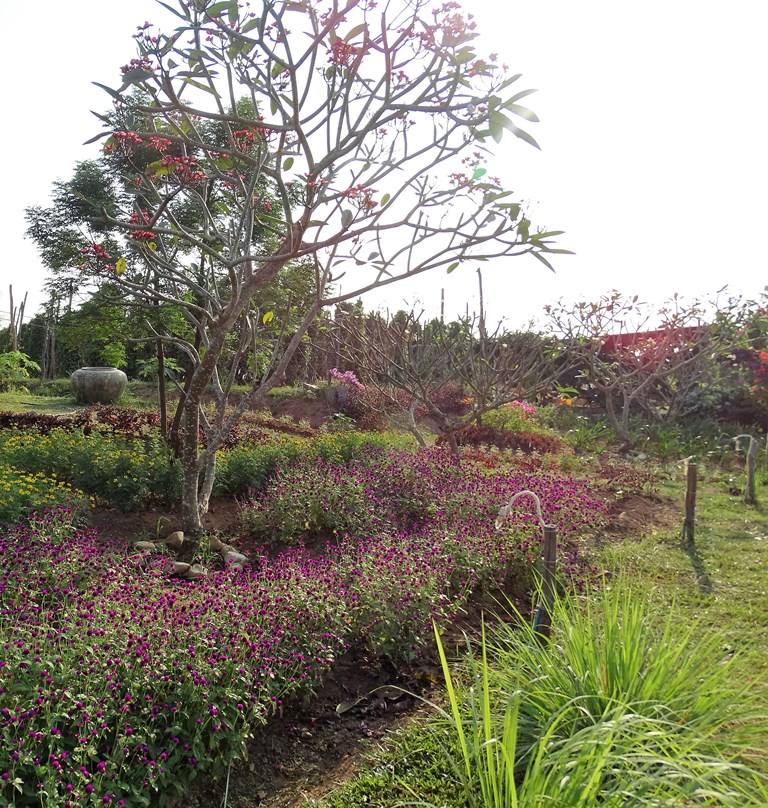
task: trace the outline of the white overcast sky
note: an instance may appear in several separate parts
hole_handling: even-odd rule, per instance
[[[756,298],[768,282],[768,91],[768,3],[763,0],[646,0],[639,2],[608,0],[465,0],[464,7],[477,19],[481,52],[498,52],[501,61],[523,75],[518,86],[540,91],[526,100],[542,120],[530,129],[543,148],[541,153],[509,136],[500,145],[489,169],[530,204],[533,223],[566,231],[559,244],[577,254],[557,258],[555,275],[529,258],[485,264],[483,271],[487,308],[492,319],[506,318],[509,328],[522,325],[555,299],[593,299],[612,288],[658,302],[674,294],[705,297],[726,285],[734,292]],[[89,111],[107,109],[110,99],[90,82],[119,85],[119,67],[134,56],[133,32],[145,19],[162,25],[169,15],[151,0],[37,0],[33,3],[0,0],[0,29],[4,31],[1,145],[3,159],[0,217],[3,249],[0,261],[0,324],[7,322],[9,282],[17,300],[29,292],[28,315],[42,302],[44,274],[33,244],[24,238],[24,207],[47,204],[52,181],[69,177],[76,161],[97,155],[98,146],[80,146],[101,127]],[[382,296],[365,298],[369,307],[408,308],[416,298],[433,310],[444,286],[448,316],[476,307],[476,278],[472,267],[464,266],[449,276],[438,272],[410,285],[394,285]]]

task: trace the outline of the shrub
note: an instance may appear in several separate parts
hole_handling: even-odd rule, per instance
[[[472,423],[456,431],[455,435],[459,446],[492,446],[501,449],[508,449],[517,450],[527,453],[537,452],[541,453],[562,451],[565,445],[561,439],[554,435],[544,433],[524,431],[510,432]],[[447,437],[442,433],[437,440],[438,445],[443,445],[447,443]]]
[[[12,391],[18,389],[26,390],[24,386],[32,373],[40,370],[39,366],[25,354],[19,351],[12,351],[0,354],[0,392]]]
[[[81,428],[87,434],[94,430],[104,434],[130,439],[137,439],[159,434],[159,418],[156,413],[148,411],[142,411],[127,407],[97,404],[92,407],[81,411],[71,418],[70,422],[72,426]]]
[[[278,467],[285,468],[302,459],[321,458],[332,463],[344,463],[365,457],[372,453],[380,452],[393,445],[411,445],[410,439],[388,433],[372,433],[353,430],[346,430],[342,432],[319,434],[312,440],[291,436],[272,436],[255,443],[243,442],[217,453],[217,474],[214,491],[217,495],[225,494],[244,495],[249,491],[262,489]]]
[[[69,378],[59,378],[55,379],[40,379],[32,381],[29,385],[30,390],[37,395],[51,397],[73,397],[73,389]]]
[[[484,414],[481,418],[481,424],[497,431],[539,431],[536,427],[536,419],[537,409],[534,405],[516,400]]]
[[[448,382],[430,391],[429,395],[430,401],[444,413],[450,415],[463,415],[469,411],[469,404],[466,395],[462,386],[455,382]]]
[[[0,540],[0,641],[5,649],[0,664],[0,768],[2,796],[18,808],[41,805],[59,808],[79,803],[160,807],[179,795],[199,772],[222,773],[231,759],[241,754],[251,725],[260,725],[294,693],[310,691],[345,645],[344,605],[329,565],[295,564],[286,559],[258,576],[237,578],[225,572],[193,585],[169,579],[162,566],[125,572],[126,557],[100,545],[95,532],[73,533],[51,523],[18,529]]]
[[[158,424],[159,420],[156,414],[129,408],[97,404],[90,408],[82,409],[73,415],[55,415],[31,413],[0,413],[0,429],[29,428],[46,434],[53,429],[80,430],[87,435],[95,431],[100,433],[128,439],[141,439],[152,436],[159,436]]]
[[[243,507],[244,523],[264,534],[294,541],[315,532],[345,530],[359,541],[368,541],[375,527],[386,541],[396,532],[402,535],[402,542],[408,542],[417,533],[438,537],[450,546],[449,554],[459,569],[465,548],[480,542],[487,560],[481,563],[476,549],[466,569],[473,569],[475,584],[500,566],[500,560],[514,544],[515,552],[532,559],[542,538],[534,515],[520,507],[506,520],[503,540],[494,524],[499,509],[518,490],[532,490],[540,496],[546,519],[557,527],[562,544],[565,575],[582,578],[587,570],[577,545],[585,532],[598,528],[606,509],[606,501],[592,498],[585,484],[553,471],[502,470],[492,475],[478,466],[463,468],[454,463],[447,452],[437,448],[415,452],[372,452],[351,466],[332,466],[318,461],[285,469]],[[317,514],[344,492],[359,513],[340,526]],[[345,481],[337,486],[334,480],[337,475]]]
[[[387,406],[381,394],[375,387],[368,386],[363,388],[353,387],[349,388],[345,399],[340,408],[342,413],[354,419],[360,429],[373,430],[384,428]]]
[[[277,471],[264,495],[242,508],[241,519],[243,527],[250,532],[259,535],[267,534],[282,541],[293,541],[316,534],[379,533],[385,528],[385,514],[366,493],[360,481],[344,467],[319,458],[313,461],[299,461],[283,471]]]
[[[54,415],[26,412],[22,413],[6,412],[0,412],[0,430],[17,429],[33,429],[43,434],[49,433],[52,429],[62,427],[71,423]]]
[[[279,464],[294,461],[303,454],[305,444],[298,440],[278,440],[264,444],[237,444],[232,448],[217,452],[217,473],[214,485],[214,494],[219,495],[223,494],[244,495],[250,490],[261,489],[273,475]]]

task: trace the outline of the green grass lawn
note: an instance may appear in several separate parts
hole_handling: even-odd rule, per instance
[[[768,487],[760,487],[757,506],[746,505],[740,497],[729,494],[727,480],[716,477],[698,483],[695,540],[692,546],[683,544],[679,530],[650,527],[645,535],[610,546],[603,553],[608,568],[625,571],[655,585],[659,603],[670,609],[674,607],[686,621],[701,619],[707,626],[722,629],[733,648],[745,651],[745,672],[763,680],[762,685],[768,680]],[[680,527],[682,522],[685,483],[681,480],[665,484],[661,493],[680,505]],[[766,504],[760,504],[760,494]]]
[[[16,413],[27,412],[54,414],[68,413],[75,410],[78,406],[73,395],[53,397],[36,395],[28,392],[17,392],[0,393],[0,412],[12,412]]]

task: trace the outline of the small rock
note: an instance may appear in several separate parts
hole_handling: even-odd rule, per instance
[[[176,531],[169,534],[164,541],[164,544],[170,549],[175,551],[180,549],[184,540],[184,535],[183,531]]]
[[[211,551],[216,552],[223,552],[223,548],[227,547],[216,535],[211,535],[208,540]]]
[[[184,576],[188,574],[191,568],[190,564],[182,562],[173,562],[171,567],[173,574],[178,575]]]
[[[155,543],[147,541],[140,541],[135,543],[134,547],[138,550],[150,552],[153,552],[157,550]]]
[[[246,564],[248,560],[246,556],[234,550],[229,550],[224,556],[224,560],[226,565],[228,566],[236,564],[240,565],[241,567]]]
[[[189,580],[199,580],[207,576],[207,572],[205,568],[198,564],[193,564],[190,568],[185,577]]]

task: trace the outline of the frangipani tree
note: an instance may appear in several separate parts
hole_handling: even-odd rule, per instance
[[[584,381],[603,396],[608,420],[626,451],[634,447],[630,419],[632,411],[641,410],[647,415],[659,420],[673,413],[680,398],[695,391],[712,377],[712,370],[733,348],[733,334],[738,326],[739,314],[736,306],[731,305],[732,311],[715,303],[707,305],[695,300],[688,302],[676,295],[658,309],[614,290],[594,301],[546,306],[551,330],[563,339],[573,364],[580,367]]]
[[[183,527],[192,537],[199,535],[215,472],[215,453],[244,410],[280,376],[320,308],[433,269],[454,270],[463,262],[532,254],[547,265],[555,232],[535,232],[520,206],[487,171],[487,141],[499,141],[504,131],[536,145],[517,122],[537,120],[520,102],[531,90],[517,90],[518,77],[476,52],[474,22],[453,3],[387,2],[378,7],[374,0],[275,0],[253,3],[180,0],[162,5],[177,18],[177,29],[164,34],[148,23],[137,32],[138,55],[122,68],[122,86],[104,88],[114,100],[114,112],[104,116],[104,151],[123,176],[118,209],[103,209],[93,218],[103,227],[124,233],[121,250],[95,241],[81,253],[87,271],[119,283],[132,303],[179,307],[195,338],[158,334],[159,338],[176,340],[191,359],[184,399],[181,450],[183,466]],[[253,304],[256,296],[300,260],[313,264],[312,301],[302,309],[297,325],[278,335],[285,313],[261,310]],[[276,348],[270,366],[233,409],[226,404],[237,365],[263,329],[273,329]],[[202,396],[209,383],[217,392],[216,412],[203,419],[204,445],[199,442]],[[232,332],[240,334],[233,360],[225,369],[219,361]]]

